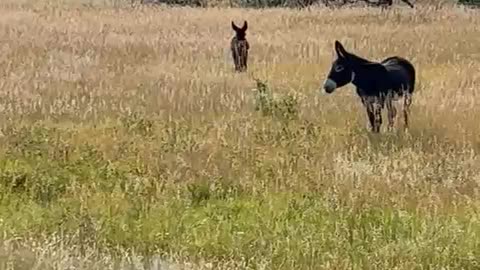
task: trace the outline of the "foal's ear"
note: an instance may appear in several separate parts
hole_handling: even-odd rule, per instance
[[[244,21],[244,23],[241,29],[244,33],[247,29],[248,27],[247,21]]]
[[[231,25],[233,30],[236,32],[239,30],[240,30],[235,24],[232,20],[231,22]]]
[[[345,58],[348,54],[347,52],[341,43],[337,40],[335,42],[335,50],[338,56],[342,58]]]

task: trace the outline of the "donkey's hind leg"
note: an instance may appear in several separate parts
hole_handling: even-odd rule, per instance
[[[374,108],[375,124],[376,128],[374,132],[379,134],[381,126],[383,121],[382,120],[382,114],[383,104],[382,104],[377,101],[377,102],[374,103]]]
[[[404,115],[405,129],[408,129],[409,127],[409,120],[410,106],[412,102],[412,94],[407,92],[407,93],[404,94],[404,98],[403,111]]]
[[[397,112],[395,105],[393,102],[393,93],[389,93],[386,98],[386,105],[388,113],[388,120],[389,124],[388,125],[388,130],[390,131],[394,128],[394,124]]]
[[[370,106],[367,105],[366,107],[368,118],[372,132],[376,132],[376,128],[375,117],[373,106],[370,105],[372,104],[369,104]]]

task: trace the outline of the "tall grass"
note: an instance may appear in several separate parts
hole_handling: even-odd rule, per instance
[[[268,9],[262,10],[232,9],[71,7],[67,5],[2,2],[0,12],[0,71],[0,195],[0,269],[158,269],[162,263],[178,269],[478,269],[480,262],[480,224],[479,220],[480,148],[480,103],[477,92],[480,85],[479,12],[459,8],[379,9],[306,10]],[[341,40],[348,50],[375,61],[397,54],[412,60],[417,69],[418,83],[412,107],[410,132],[404,132],[399,118],[396,132],[369,133],[364,110],[351,85],[328,96],[319,89],[334,57],[333,41]],[[250,22],[247,37],[251,45],[248,73],[235,73],[228,49],[231,33],[230,20]]]

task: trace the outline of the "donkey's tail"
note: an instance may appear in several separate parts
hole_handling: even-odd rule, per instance
[[[415,89],[416,79],[416,71],[412,63],[409,61],[405,59],[401,59],[400,63],[401,63],[408,72],[410,76],[410,83],[408,91],[411,95],[413,93]]]

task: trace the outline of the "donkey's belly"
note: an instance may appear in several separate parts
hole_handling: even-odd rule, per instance
[[[388,82],[386,85],[387,91],[393,91],[395,95],[398,95],[399,97],[403,97],[404,92],[409,91],[411,86],[412,81],[407,71],[404,69],[400,67],[394,66],[387,66],[388,72],[389,70]]]
[[[392,97],[393,100],[396,101],[400,100],[403,96],[403,92],[399,91],[394,91]]]
[[[373,102],[378,102],[382,103],[387,99],[385,98],[391,97],[393,101],[397,101],[401,99],[403,96],[403,92],[401,88],[392,90],[382,91],[377,91],[373,90],[369,91],[358,88],[356,90],[358,95],[362,100],[362,101],[370,103]]]

